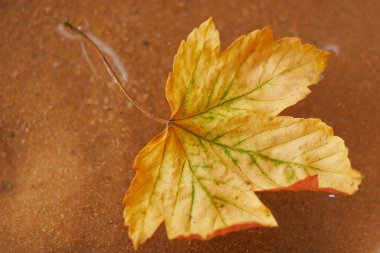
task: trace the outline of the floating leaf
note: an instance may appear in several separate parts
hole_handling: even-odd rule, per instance
[[[310,91],[307,86],[317,83],[330,55],[308,44],[302,44],[298,38],[286,38],[274,41],[270,27],[255,31],[238,39],[221,54],[219,36],[211,18],[191,33],[186,41],[182,42],[175,57],[173,71],[169,76],[166,86],[166,94],[172,113],[165,130],[150,141],[138,154],[134,163],[137,173],[124,199],[125,207],[124,214],[125,222],[129,227],[129,234],[136,248],[153,234],[160,224],[164,221],[169,238],[190,237],[206,239],[232,231],[257,226],[278,226],[269,209],[258,198],[254,192],[259,191],[290,190],[322,190],[335,193],[353,194],[363,178],[359,172],[351,168],[347,150],[342,139],[333,135],[332,129],[318,119],[307,119],[277,116],[281,111],[303,99]]]

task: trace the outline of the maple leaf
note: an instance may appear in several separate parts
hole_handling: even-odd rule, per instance
[[[129,235],[136,248],[154,233],[158,226],[164,221],[169,238],[190,237],[206,239],[232,231],[255,226],[278,226],[269,209],[258,198],[253,192],[279,190],[323,190],[329,192],[351,194],[357,190],[362,178],[359,172],[351,168],[347,150],[342,139],[333,135],[333,130],[318,119],[307,119],[277,116],[282,110],[298,102],[310,92],[308,86],[317,83],[329,57],[329,53],[303,43],[297,38],[284,38],[275,42],[270,28],[255,31],[237,40],[220,55],[219,35],[211,18],[188,35],[187,41],[182,41],[174,60],[173,71],[169,75],[166,87],[166,96],[171,108],[171,117],[165,130],[150,141],[138,154],[134,163],[137,173],[124,199],[125,207],[124,214],[125,224],[129,226]]]
[[[269,209],[255,195],[255,191],[298,190],[321,190],[335,193],[354,194],[363,177],[359,172],[351,168],[347,150],[342,139],[333,135],[332,129],[318,119],[307,119],[277,116],[284,109],[298,102],[310,92],[308,86],[317,83],[330,54],[307,44],[302,44],[298,38],[285,38],[274,42],[270,27],[255,31],[238,39],[220,55],[219,36],[211,18],[190,34],[186,42],[182,42],[175,57],[173,71],[169,76],[166,86],[166,96],[171,108],[171,118],[167,121],[156,117],[145,111],[132,100],[96,44],[82,31],[68,22],[64,22],[65,26],[80,34],[95,47],[108,72],[125,96],[142,112],[156,121],[167,124],[166,129],[150,141],[138,154],[134,163],[137,173],[124,199],[124,218],[135,248],[151,236],[161,223],[165,222],[169,238],[189,237],[207,239],[233,231],[256,226],[278,226]]]

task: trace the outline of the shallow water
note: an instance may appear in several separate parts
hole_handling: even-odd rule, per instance
[[[220,33],[223,49],[239,36],[266,25],[271,25],[277,38],[294,35],[319,47],[335,51],[336,55],[330,61],[322,82],[312,88],[313,92],[303,101],[281,114],[299,117],[317,117],[334,127],[335,133],[345,139],[353,166],[366,176],[358,192],[352,196],[342,196],[319,192],[272,192],[259,194],[264,203],[270,208],[280,224],[279,228],[255,228],[222,236],[206,242],[185,239],[168,241],[163,226],[156,232],[154,237],[141,246],[139,252],[307,252],[380,253],[380,212],[379,133],[380,115],[379,106],[380,38],[379,1],[246,1],[163,1],[115,1],[112,5],[100,1],[0,1],[0,202],[0,252],[133,252],[122,217],[122,198],[135,172],[131,167],[135,155],[163,126],[147,119],[132,107],[114,87],[89,49],[89,61],[84,55],[79,42],[65,37],[57,29],[59,23],[68,17],[73,23],[81,25],[115,51],[128,72],[128,89],[133,97],[148,110],[158,116],[168,117],[169,111],[164,95],[165,82],[180,40],[209,16],[213,16]],[[90,68],[88,61],[93,62],[97,75]]]

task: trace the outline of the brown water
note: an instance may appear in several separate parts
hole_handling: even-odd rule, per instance
[[[129,75],[128,89],[138,102],[157,116],[168,117],[169,111],[164,95],[164,85],[180,40],[211,15],[221,33],[222,47],[226,46],[239,36],[266,25],[271,25],[277,37],[295,35],[310,43],[337,51],[324,74],[324,79],[303,102],[282,113],[299,117],[318,117],[334,127],[336,134],[345,138],[353,165],[366,176],[358,192],[352,196],[330,198],[327,193],[299,192],[259,193],[261,198],[271,209],[280,224],[279,228],[256,228],[219,237],[209,241],[183,240],[168,241],[163,227],[140,248],[139,252],[303,252],[380,253],[380,139],[379,135],[380,59],[380,1],[115,1],[111,4],[101,1],[0,1],[0,238],[0,252],[133,252],[122,217],[122,197],[135,173],[131,166],[135,155],[163,126],[147,119],[133,108],[113,87],[109,79],[96,63],[98,77],[93,73],[81,50],[79,42],[64,37],[58,30],[58,23],[68,17],[76,24],[80,24],[114,49],[125,65]]]

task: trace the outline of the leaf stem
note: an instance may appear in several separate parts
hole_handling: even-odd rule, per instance
[[[96,44],[95,44],[93,40],[88,37],[86,33],[81,30],[80,29],[80,28],[73,25],[70,22],[66,21],[62,23],[64,26],[77,33],[90,43],[95,49],[99,56],[107,72],[112,79],[115,84],[130,102],[141,112],[145,115],[156,121],[161,123],[168,124],[168,120],[163,119],[155,116],[151,114],[145,110],[134,101],[130,96],[122,84],[120,80],[113,70],[112,69],[108,61]]]

